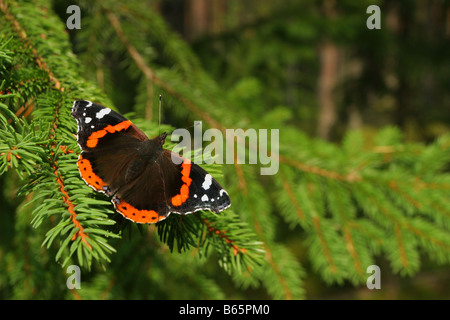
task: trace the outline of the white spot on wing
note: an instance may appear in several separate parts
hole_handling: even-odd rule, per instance
[[[209,200],[207,199],[209,199],[207,195],[206,194],[202,196],[201,200],[205,202]]]
[[[202,187],[204,190],[208,190],[210,187],[212,183],[212,176],[209,174],[208,173],[205,177],[205,179],[202,185]]]
[[[111,111],[111,109],[107,108],[105,108],[96,113],[96,118],[98,119],[102,119],[105,115],[110,113]]]
[[[93,118],[87,117],[86,116],[85,121],[86,123],[90,123],[92,119]]]

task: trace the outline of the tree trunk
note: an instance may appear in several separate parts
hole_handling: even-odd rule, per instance
[[[336,83],[338,63],[338,47],[328,39],[325,39],[321,44],[319,48],[319,56],[321,68],[318,81],[318,98],[319,108],[317,133],[319,137],[326,140],[330,140],[331,131],[336,119],[336,106],[333,95]],[[321,9],[326,19],[331,20],[335,20],[337,13],[335,9],[335,0],[325,0],[322,4]]]
[[[208,0],[185,0],[185,36],[188,41],[191,41],[203,35],[207,32],[209,26],[208,21],[208,10],[209,12]]]
[[[317,133],[320,138],[328,140],[330,139],[331,130],[336,120],[336,105],[334,100],[333,93],[336,84],[338,61],[338,49],[335,44],[327,41],[320,47],[319,51],[321,69],[318,82],[318,95],[319,109]]]

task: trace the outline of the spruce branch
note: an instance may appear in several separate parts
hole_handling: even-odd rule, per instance
[[[63,114],[67,102],[62,84],[51,69],[59,63],[56,57],[48,63],[39,53],[39,49],[35,47],[33,32],[27,33],[13,12],[24,8],[9,8],[7,4],[2,1],[0,7],[11,27],[10,31],[14,35],[9,44],[23,49],[21,55],[15,56],[16,63],[22,58],[22,65],[28,64],[29,69],[16,69],[16,73],[27,70],[20,79],[18,84],[13,82],[14,73],[11,74],[8,92],[14,93],[7,95],[9,105],[14,105],[16,101],[22,104],[15,113],[11,112],[6,104],[2,104],[3,110],[8,110],[10,117],[9,122],[14,123],[17,128],[12,128],[3,116],[2,120],[9,132],[9,141],[15,141],[14,145],[10,143],[8,152],[5,152],[6,168],[17,167],[16,173],[20,174],[21,170],[25,170],[32,178],[29,183],[21,188],[21,194],[30,194],[33,190],[37,194],[35,199],[45,199],[43,203],[35,207],[32,224],[36,227],[49,217],[55,215],[63,217],[55,227],[48,232],[43,244],[49,247],[57,237],[62,237],[61,245],[55,257],[58,261],[71,243],[66,262],[76,251],[80,265],[84,262],[89,266],[92,262],[92,257],[99,259],[107,258],[105,253],[113,250],[106,242],[104,236],[110,237],[114,234],[101,232],[102,236],[95,235],[100,231],[91,227],[105,223],[104,217],[92,224],[93,220],[82,219],[82,215],[75,212],[81,210],[71,199],[71,190],[66,184],[65,175],[73,176],[76,169],[74,165],[74,157],[63,141],[73,141],[73,124],[66,128],[65,123],[73,123],[68,120],[68,114]],[[28,71],[33,69],[48,76],[46,81],[39,83],[25,76],[32,74]],[[35,118],[27,127],[23,118],[16,118],[26,116],[32,111]],[[46,86],[51,96],[45,96],[42,86]],[[38,132],[41,136],[35,134],[35,126],[41,128]],[[59,192],[47,192],[50,186]],[[27,148],[35,153],[23,153]],[[68,154],[70,165],[67,164],[66,154]],[[24,160],[19,163],[13,159],[20,160],[23,156]],[[87,232],[94,234],[88,239]],[[33,59],[27,61],[31,53]],[[38,110],[34,110],[36,105],[40,105]],[[90,224],[91,228],[86,228],[85,224]],[[18,136],[18,132],[27,135]]]
[[[32,178],[21,190],[21,194],[35,193],[34,201],[37,205],[34,210],[33,226],[38,227],[51,217],[60,217],[55,225],[47,232],[43,245],[49,248],[59,241],[56,260],[62,259],[63,266],[75,257],[80,265],[85,265],[89,268],[94,260],[101,263],[110,261],[108,255],[115,251],[108,243],[107,238],[116,238],[120,235],[102,227],[116,224],[113,220],[107,218],[110,211],[111,203],[92,198],[92,193],[77,176],[76,160],[77,148],[75,144],[73,133],[76,129],[73,120],[68,116],[67,106],[71,96],[78,94],[79,89],[67,80],[61,80],[60,66],[57,56],[43,58],[33,36],[37,36],[40,29],[27,33],[13,12],[24,8],[10,8],[2,2],[2,8],[6,14],[13,33],[19,41],[25,45],[24,58],[31,56],[30,67],[47,76],[35,91],[38,83],[31,78],[24,77],[16,87],[10,84],[10,90],[15,91],[22,104],[15,113],[22,116],[29,113],[46,123],[48,130],[44,131],[46,142],[41,145],[42,151],[39,166],[34,165],[30,171]],[[256,241],[238,247],[239,239],[230,240],[235,236],[231,233],[224,236],[227,231],[220,231],[212,247],[220,252],[221,265],[228,270],[247,269],[257,260],[259,249]],[[206,221],[201,219],[190,224],[188,217],[183,224],[178,224],[178,228],[171,224],[161,225],[163,240],[168,242],[171,247],[175,240],[179,248],[187,248],[192,245],[199,246],[210,238],[214,238],[218,233],[204,232]],[[14,147],[3,154],[7,162],[13,162],[11,155],[19,157]],[[30,93],[22,89],[25,84],[31,88]],[[117,28],[120,40],[126,41]],[[114,16],[110,13],[111,23],[115,24]],[[140,55],[136,51],[133,57],[138,60]],[[233,220],[228,218],[227,222],[231,227]],[[41,89],[40,85],[47,86],[47,91]],[[221,250],[231,245],[232,250]],[[48,189],[59,190],[51,194]],[[36,199],[45,200],[38,205]],[[133,53],[132,47],[126,43],[129,50]],[[209,250],[205,249],[202,254],[206,255]],[[214,219],[214,225],[221,221]],[[214,228],[209,221],[209,229]],[[228,259],[229,255],[236,259]],[[64,72],[71,72],[70,68]],[[205,247],[210,247],[209,242]]]

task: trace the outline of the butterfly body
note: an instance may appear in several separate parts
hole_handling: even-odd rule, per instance
[[[104,193],[109,196],[116,210],[128,219],[138,223],[155,223],[165,218],[171,213],[186,214],[201,210],[209,210],[217,213],[229,207],[231,203],[228,194],[212,176],[199,166],[163,147],[167,133],[150,139],[138,128],[132,122],[113,110],[92,102],[83,100],[74,101],[72,115],[77,121],[78,126],[77,141],[82,151],[77,162],[81,177],[95,191]]]

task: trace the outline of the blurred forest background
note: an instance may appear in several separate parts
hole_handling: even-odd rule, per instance
[[[228,276],[216,268],[214,262],[207,264],[205,275],[214,279],[224,293],[216,297],[247,299],[292,298],[325,299],[450,299],[450,252],[448,215],[443,218],[444,222],[431,225],[442,231],[442,251],[435,260],[427,254],[428,238],[411,241],[419,247],[404,255],[414,261],[412,269],[398,267],[394,253],[377,245],[367,254],[364,240],[354,246],[365,260],[380,266],[382,271],[382,290],[368,290],[363,279],[368,276],[364,266],[353,275],[331,276],[325,262],[314,262],[315,254],[307,251],[333,241],[333,236],[313,238],[305,230],[318,230],[314,214],[310,222],[297,221],[282,210],[296,211],[297,215],[313,210],[309,206],[299,210],[305,202],[302,197],[314,199],[318,196],[311,184],[327,184],[308,177],[316,173],[326,179],[339,176],[329,172],[339,172],[340,163],[333,163],[336,150],[344,149],[347,164],[369,149],[388,162],[396,157],[375,142],[381,130],[402,137],[394,141],[406,149],[415,145],[425,155],[428,146],[450,131],[450,0],[357,1],[343,0],[172,0],[150,1],[105,1],[98,5],[81,1],[54,1],[44,11],[47,16],[53,9],[63,25],[68,18],[67,5],[78,4],[82,9],[81,30],[67,30],[72,50],[81,62],[81,74],[94,83],[122,113],[133,112],[144,121],[157,121],[158,112],[156,96],[161,92],[167,93],[163,101],[163,122],[177,128],[190,127],[199,115],[182,105],[193,106],[228,128],[280,128],[281,152],[289,165],[297,154],[314,155],[311,164],[291,166],[305,173],[309,183],[304,188],[299,181],[305,177],[291,169],[280,170],[281,178],[272,182],[264,177],[255,178],[246,172],[242,173],[249,185],[256,185],[256,194],[267,194],[268,217],[260,221],[252,216],[246,220],[259,236],[268,228],[267,247],[275,257],[279,243],[283,245],[280,255],[288,250],[286,281],[298,276],[284,290],[285,295],[271,292],[269,282],[265,286],[249,285],[240,290],[229,284]],[[334,220],[336,213],[318,205],[319,216],[330,218],[330,229],[342,222],[342,248],[345,259],[356,260],[351,235],[358,241],[357,233],[345,233],[345,218]],[[112,274],[89,278],[99,287],[91,290],[92,297],[118,297],[107,280]],[[381,8],[381,29],[368,30],[366,8],[373,3]],[[229,178],[224,186],[237,185],[233,195],[238,198],[235,213],[248,209],[245,203],[239,208],[239,196],[246,195],[239,180]],[[0,278],[0,298],[12,298],[8,291],[17,280]],[[358,204],[352,217],[359,218],[366,215],[381,225],[370,213],[371,209]],[[409,217],[424,209],[405,205],[399,201],[396,205]],[[9,203],[0,210],[14,211],[15,204],[5,194],[1,200]],[[373,239],[383,239],[380,229],[368,226]],[[447,196],[435,201],[446,203],[445,216],[450,213]],[[266,202],[256,203],[252,199],[256,212],[266,206]],[[415,167],[414,150],[405,161]],[[2,189],[9,185],[7,175],[0,178]],[[448,173],[448,162],[446,157],[439,170]],[[7,257],[8,243],[0,253],[0,260]],[[331,203],[340,201],[338,192],[327,200]],[[224,178],[240,174],[227,169]],[[356,141],[348,137],[350,132],[359,132]],[[8,13],[20,7],[11,1]],[[344,182],[352,185],[351,177],[347,176]],[[389,173],[384,164],[376,167]],[[152,68],[162,71],[155,77]],[[170,72],[183,75],[178,80]],[[128,258],[116,254],[123,263]],[[264,230],[258,234],[258,221]],[[50,297],[59,296],[53,288]],[[176,288],[175,283],[169,283],[167,288]],[[314,167],[328,168],[328,173]],[[160,297],[172,298],[167,292]],[[172,92],[164,83],[171,83]],[[274,225],[272,230],[263,223]],[[37,297],[30,293],[24,297]]]
[[[331,141],[340,141],[344,132],[353,129],[362,129],[368,134],[386,125],[395,125],[401,129],[408,140],[430,141],[448,130],[450,118],[450,100],[448,87],[450,79],[449,49],[450,27],[449,1],[376,1],[326,0],[322,1],[220,0],[170,0],[149,2],[149,6],[161,15],[165,20],[189,45],[204,68],[224,90],[239,97],[242,107],[260,115],[279,107],[289,110],[290,122],[312,136]],[[114,87],[109,94],[118,105],[131,107],[138,92],[137,82],[125,77],[121,69],[113,68],[110,72],[116,72]],[[371,15],[365,11],[371,3],[381,7],[381,30],[367,30],[366,21]],[[55,2],[62,19],[67,16],[63,2]]]

